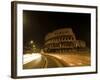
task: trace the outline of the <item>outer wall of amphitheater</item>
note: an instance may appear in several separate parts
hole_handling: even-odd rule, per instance
[[[71,51],[82,50],[84,50],[86,48],[86,44],[85,41],[81,40],[77,40],[74,33],[73,34],[73,30],[70,28],[61,28],[63,29],[58,29],[52,32],[48,33],[45,37],[44,52],[50,53],[54,52],[52,53],[63,53]]]

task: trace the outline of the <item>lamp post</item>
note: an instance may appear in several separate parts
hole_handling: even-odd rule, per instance
[[[32,40],[29,42],[31,50],[34,54],[35,53],[40,52],[40,50],[37,46],[35,42]]]

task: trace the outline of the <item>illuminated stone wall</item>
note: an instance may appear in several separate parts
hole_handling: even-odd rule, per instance
[[[62,28],[64,29],[59,29],[47,34],[45,38],[44,51],[45,52],[52,52],[59,53],[57,52],[62,53],[69,51],[73,51],[78,48],[85,48],[86,46],[85,42],[81,40],[77,40],[74,33],[73,32],[71,28]]]

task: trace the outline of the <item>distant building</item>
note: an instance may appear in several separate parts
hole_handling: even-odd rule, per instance
[[[57,53],[55,52],[59,53],[57,52],[61,53],[69,51],[73,51],[78,49],[76,48],[85,48],[86,46],[85,41],[79,40],[76,39],[75,35],[72,30],[71,28],[62,28],[64,29],[59,29],[47,34],[45,37],[44,52],[53,52]]]

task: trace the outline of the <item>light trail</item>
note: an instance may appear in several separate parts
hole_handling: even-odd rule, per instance
[[[42,58],[42,55],[38,53],[33,53],[31,54],[25,54],[23,57],[23,64],[29,63],[30,62],[34,60],[38,60]]]

